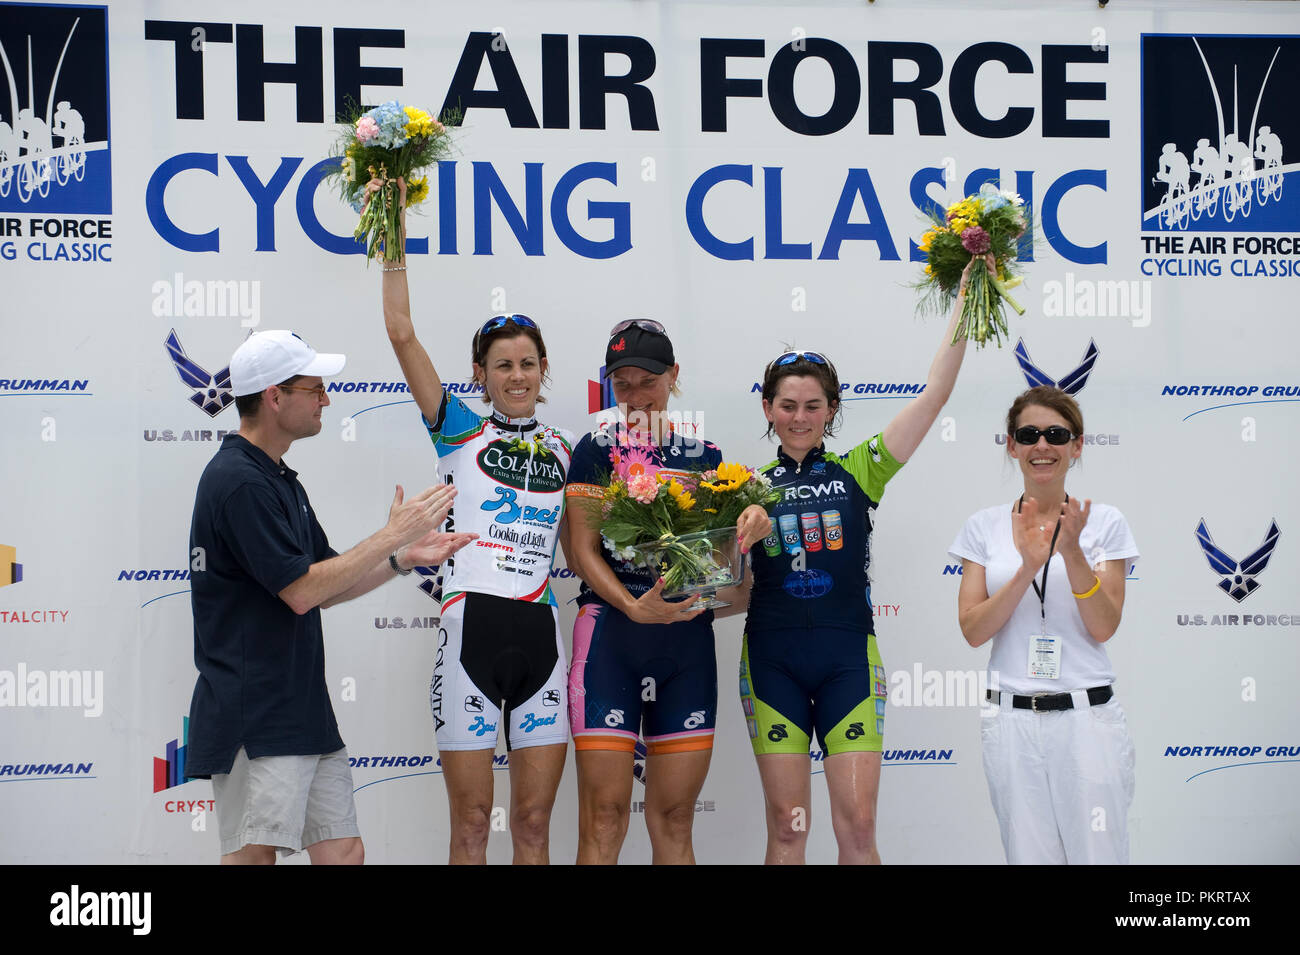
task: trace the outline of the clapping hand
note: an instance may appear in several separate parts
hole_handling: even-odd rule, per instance
[[[1069,497],[1062,505],[1058,543],[1058,550],[1073,549],[1079,547],[1079,536],[1087,522],[1091,505],[1091,499],[1086,499],[1081,505],[1077,498]]]
[[[474,533],[448,533],[433,531],[424,537],[399,549],[396,556],[399,566],[406,568],[421,566],[434,566],[442,564],[446,559],[480,536]]]
[[[1023,500],[1012,515],[1013,540],[1017,550],[1021,554],[1024,566],[1034,571],[1043,566],[1050,558],[1052,542],[1056,527],[1056,515],[1041,514],[1036,501],[1031,498]]]

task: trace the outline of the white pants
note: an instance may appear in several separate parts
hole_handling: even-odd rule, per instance
[[[1008,694],[999,708],[987,707],[982,722],[983,764],[1009,864],[1128,864],[1127,816],[1134,792],[1135,753],[1122,708],[1114,698],[1099,706],[1087,706],[1085,691],[1075,691],[1075,709],[1042,713],[1012,708]]]

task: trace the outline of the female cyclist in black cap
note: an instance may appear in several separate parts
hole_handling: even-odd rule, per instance
[[[712,628],[713,612],[694,608],[695,599],[674,603],[662,599],[663,580],[604,548],[596,523],[576,516],[567,526],[566,556],[583,581],[575,626],[569,686],[570,721],[575,743],[579,790],[579,863],[616,863],[627,829],[638,734],[644,736],[646,757],[646,822],[656,863],[693,863],[691,835],[696,802],[709,767],[716,716],[716,659]],[[667,477],[716,468],[723,458],[717,446],[696,436],[685,436],[666,413],[669,397],[677,393],[678,364],[662,324],[636,319],[615,324],[608,339],[605,367],[622,418],[583,437],[575,448],[566,494],[572,501],[599,500],[611,469],[618,465],[631,473],[657,469]],[[744,605],[744,593],[719,594],[738,610]]]

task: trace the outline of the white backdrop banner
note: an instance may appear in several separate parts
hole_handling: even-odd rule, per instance
[[[999,431],[1006,407],[1028,381],[1079,380],[1087,446],[1069,491],[1122,509],[1142,551],[1111,653],[1138,752],[1137,794],[1130,821],[1133,862],[1297,862],[1300,729],[1293,692],[1300,675],[1300,512],[1293,489],[1300,407],[1295,301],[1300,271],[1300,20],[1294,3],[956,4],[581,2],[263,4],[117,0],[105,5],[0,3],[0,862],[214,862],[219,854],[210,783],[184,780],[185,720],[195,679],[187,539],[196,481],[224,434],[237,426],[225,368],[250,329],[288,327],[349,362],[330,387],[323,432],[289,451],[333,544],[342,550],[383,525],[395,483],[417,490],[432,480],[434,458],[383,331],[378,276],[351,237],[356,218],[321,181],[338,111],[349,100],[464,109],[456,156],[436,169],[424,215],[412,218],[409,268],[416,327],[452,391],[477,401],[468,363],[471,333],[492,313],[522,310],[544,326],[552,365],[545,419],[581,433],[609,402],[599,384],[606,330],[629,316],[667,324],[683,371],[675,410],[733,459],[759,466],[773,457],[756,389],[764,364],[789,346],[827,352],[844,380],[843,450],[881,429],[922,386],[944,322],[914,314],[926,211],[994,182],[1031,202],[1036,218],[1022,302],[1005,347],[970,350],[951,402],[879,508],[873,598],[890,693],[879,805],[879,846],[885,862],[996,862],[1004,858],[979,759],[979,700],[988,650],[971,651],[956,626],[958,570],[945,551],[968,515],[1020,492]],[[354,766],[357,806],[370,862],[445,860],[448,815],[427,700],[438,635],[433,576],[406,577],[324,614],[330,692]],[[760,862],[764,849],[763,799],[734,683],[743,618],[718,622],[719,720],[712,768],[697,808],[696,855],[703,862]],[[576,792],[570,760],[553,816],[553,859],[576,854]],[[809,859],[836,858],[817,751]],[[639,781],[624,861],[649,861]],[[570,632],[577,584],[558,559],[554,582]],[[509,832],[493,832],[489,859],[509,860]],[[495,804],[510,801],[502,750]]]

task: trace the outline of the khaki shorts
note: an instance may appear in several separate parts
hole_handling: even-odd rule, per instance
[[[250,844],[276,847],[282,857],[324,840],[361,836],[356,817],[352,779],[346,748],[324,755],[264,757],[250,760],[241,746],[229,774],[213,774],[212,779],[222,855],[233,853]]]

